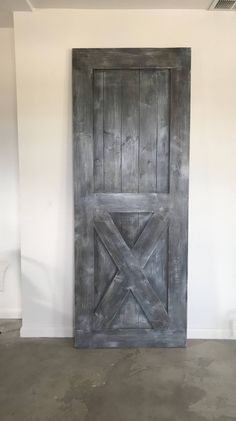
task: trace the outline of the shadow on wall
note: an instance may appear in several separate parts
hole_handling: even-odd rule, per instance
[[[67,59],[64,64],[65,68],[64,71],[67,76],[63,85],[63,97],[61,104],[63,115],[67,116],[66,124],[62,124],[60,133],[62,141],[58,141],[53,138],[52,142],[56,141],[58,154],[52,156],[51,168],[55,168],[53,160],[55,156],[55,166],[58,172],[52,196],[50,198],[51,202],[58,204],[53,211],[53,223],[55,224],[51,232],[47,232],[39,245],[35,246],[32,257],[28,257],[28,253],[22,256],[22,271],[23,333],[30,325],[34,332],[34,326],[47,329],[56,330],[71,332],[73,331],[73,320],[74,292],[73,281],[74,277],[73,236],[73,169],[72,163],[73,159],[72,148],[72,111],[71,50],[67,50]],[[45,241],[49,243],[50,255],[47,255],[47,250],[48,244],[42,242]],[[40,250],[39,260],[37,257],[37,250]],[[30,251],[30,244],[27,243],[28,248]]]
[[[5,283],[7,275],[7,273],[10,269],[19,270],[20,266],[20,250],[18,249],[16,250],[5,251],[0,253],[0,292],[4,292],[5,288]]]
[[[73,328],[71,319],[66,312],[66,303],[62,302],[57,296],[58,286],[61,281],[61,274],[57,273],[58,276],[55,276],[55,268],[50,268],[49,266],[34,259],[22,256],[22,287],[23,291],[22,310],[22,327],[30,330],[29,336],[34,336],[34,328],[35,330],[35,336],[58,336],[58,332],[62,332],[64,326],[72,332]],[[73,310],[69,308],[70,312]],[[23,336],[25,336],[25,330]]]
[[[62,313],[62,317],[61,322],[66,326],[71,326],[74,322],[74,226],[73,203],[73,151],[72,114],[72,50],[68,48],[66,60],[64,62],[66,78],[64,83],[63,98],[64,115],[67,115],[67,120],[63,127],[63,136],[66,141],[61,144],[60,163],[60,167],[62,171],[60,175],[59,202],[61,203],[60,210],[57,215],[57,232],[55,269],[57,273],[57,279],[60,284],[59,290],[55,292],[53,299],[55,309],[59,302]]]
[[[236,339],[236,309],[232,310],[227,314],[227,320],[229,324],[230,336],[231,334],[232,339]]]

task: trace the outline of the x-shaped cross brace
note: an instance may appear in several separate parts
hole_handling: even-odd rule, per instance
[[[167,213],[163,216],[153,214],[135,244],[132,250],[127,245],[113,221],[110,215],[107,212],[103,211],[96,214],[94,221],[96,231],[117,266],[119,270],[111,282],[102,299],[98,305],[95,312],[95,329],[100,328],[109,327],[112,320],[119,310],[127,295],[131,290],[146,316],[152,327],[155,328],[165,325],[168,320],[168,315],[165,308],[157,294],[153,289],[148,280],[143,270],[147,262],[158,246],[158,242],[166,226],[167,220]]]

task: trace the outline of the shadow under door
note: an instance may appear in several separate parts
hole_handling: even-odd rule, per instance
[[[73,109],[74,165],[75,232],[75,347],[170,347],[185,346],[186,340],[187,243],[188,202],[189,117],[190,98],[190,49],[73,49]]]

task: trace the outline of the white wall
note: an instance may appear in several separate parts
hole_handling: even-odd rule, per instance
[[[190,176],[189,277],[188,337],[230,337],[231,311],[236,308],[236,143],[235,117],[236,113],[236,56],[235,52],[236,38],[236,15],[232,13],[219,13],[200,11],[105,11],[63,11],[15,13],[15,30],[21,187],[21,235],[23,286],[23,321],[22,336],[57,336],[72,335],[73,305],[73,236],[72,181],[71,90],[71,47],[192,47],[192,102]]]
[[[21,316],[20,277],[19,229],[18,210],[18,159],[17,136],[16,101],[15,67],[14,50],[14,34],[12,29],[6,28],[0,30],[0,48],[1,54],[0,77],[0,318],[17,318]]]

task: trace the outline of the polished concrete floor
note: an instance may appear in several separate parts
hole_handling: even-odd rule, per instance
[[[236,341],[189,341],[187,349],[135,349],[75,350],[71,339],[19,339],[19,322],[0,321],[0,394],[0,421],[142,421],[236,421]]]

